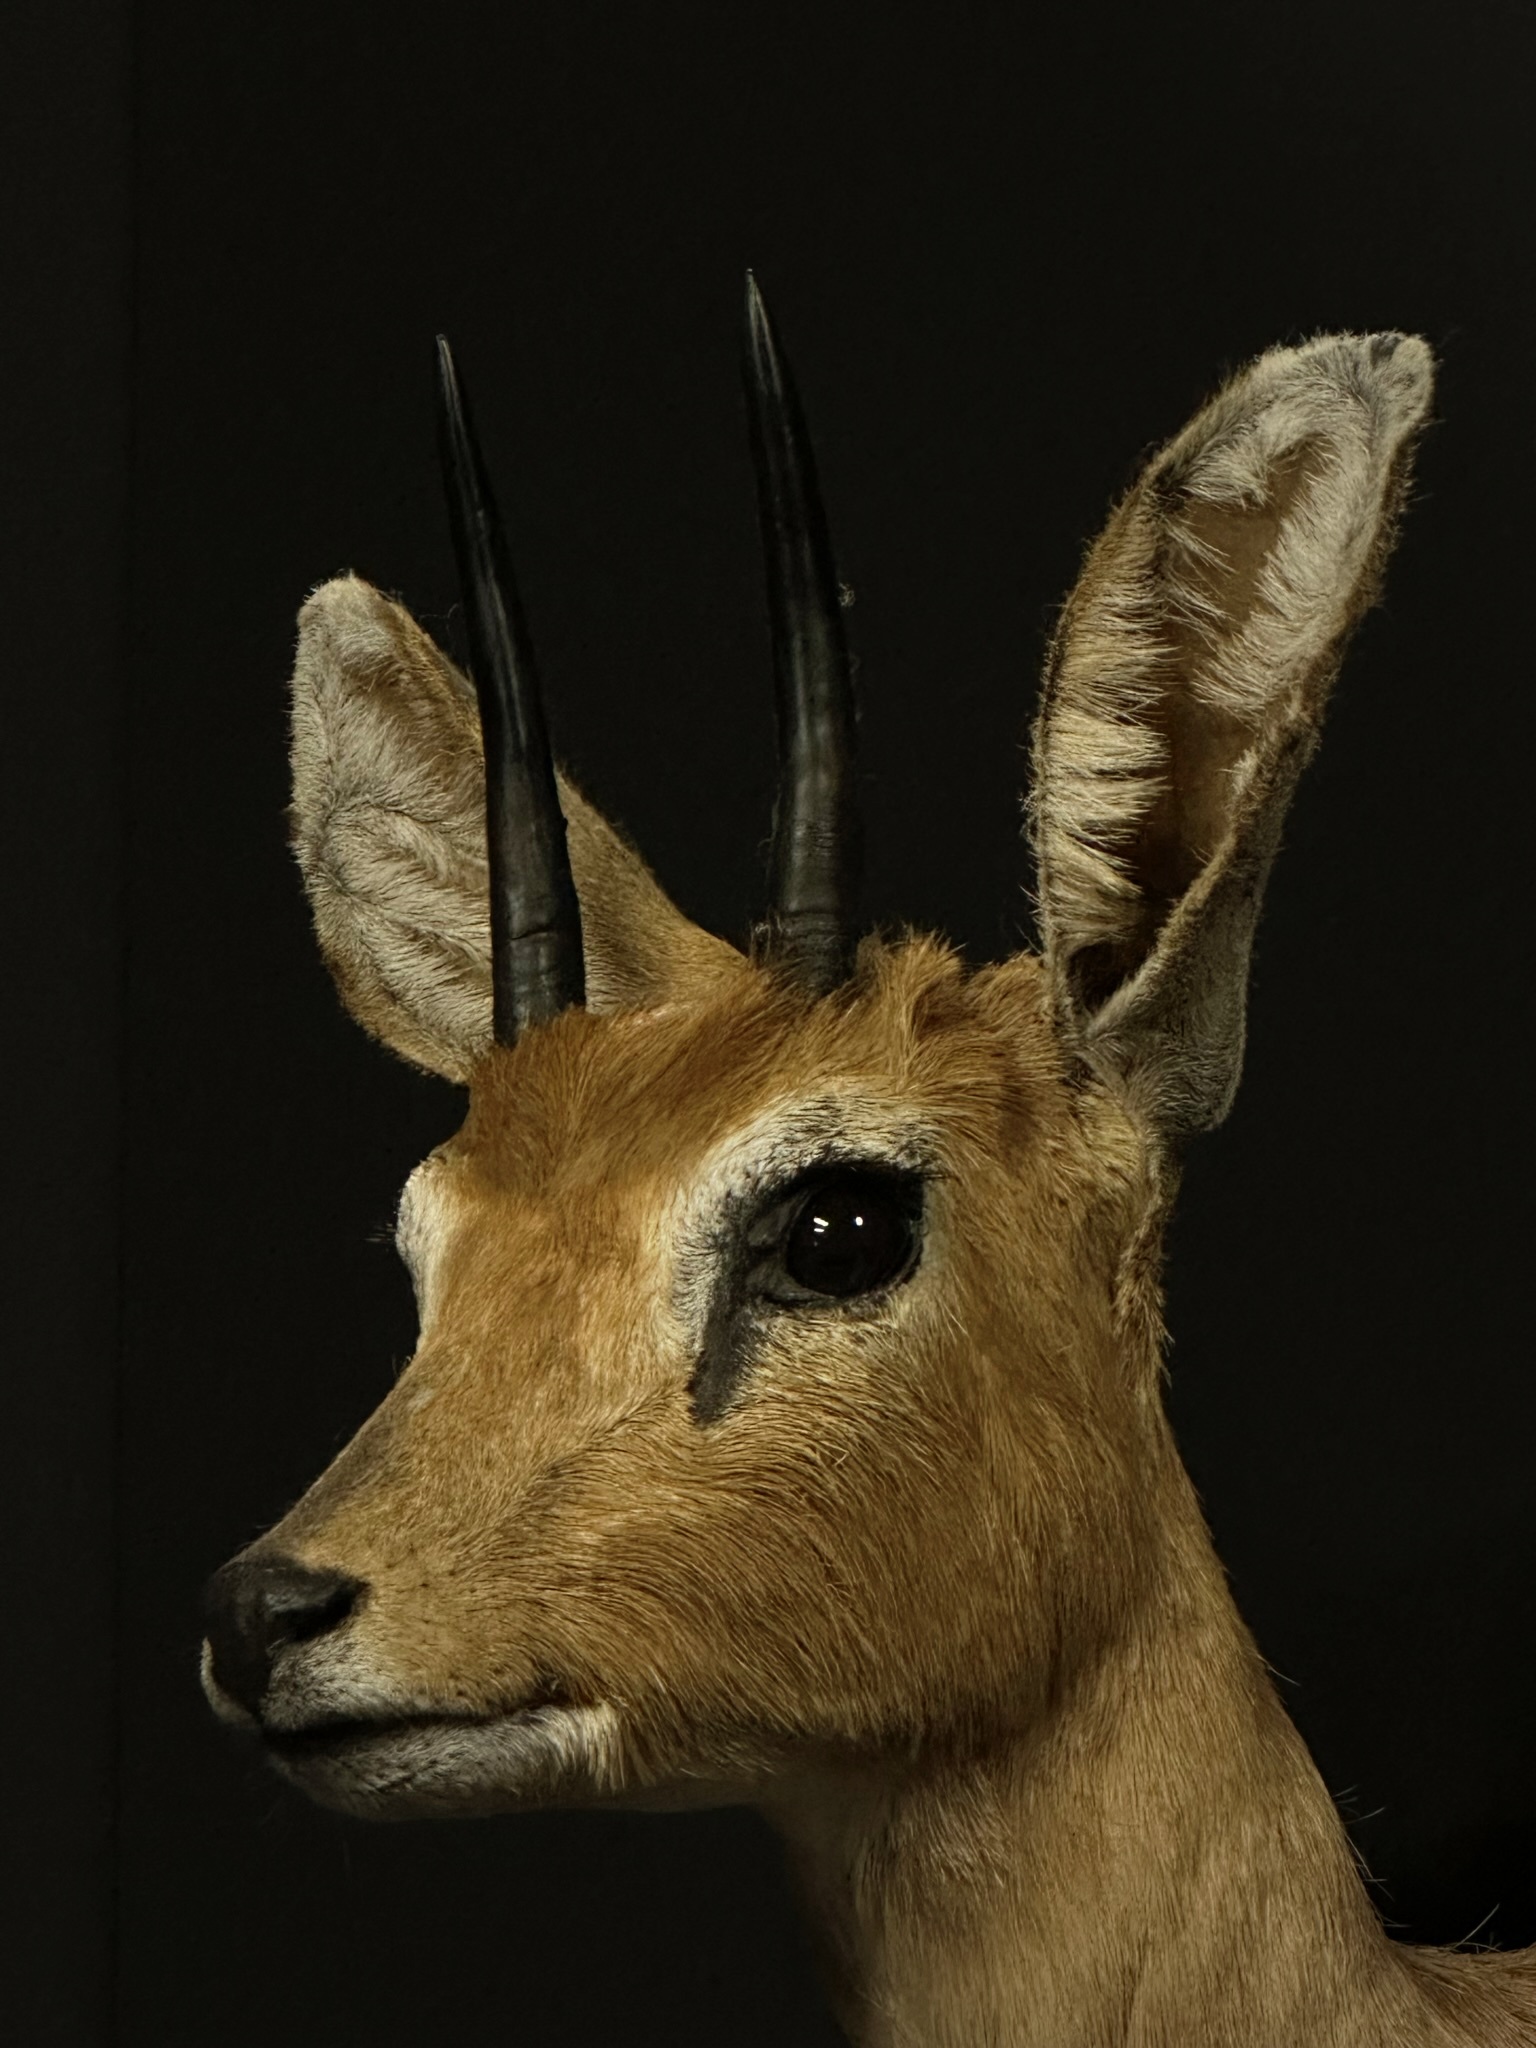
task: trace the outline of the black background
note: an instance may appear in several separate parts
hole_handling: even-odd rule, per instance
[[[1384,608],[1367,622],[1294,817],[1259,946],[1247,1079],[1228,1129],[1195,1152],[1171,1249],[1172,1406],[1240,1601],[1405,1936],[1536,1939],[1529,1067],[1531,265],[1528,10],[1514,6],[1063,7],[369,6],[16,5],[9,11],[7,229],[5,822],[12,1136],[4,1453],[6,1843],[22,1880],[7,1934],[17,2040],[150,2043],[832,2042],[769,1840],[749,1816],[582,1817],[372,1830],[309,1811],[212,1724],[194,1682],[201,1578],[290,1501],[379,1396],[413,1340],[407,1285],[381,1235],[405,1171],[457,1121],[455,1091],[398,1067],[342,1015],[317,960],[284,838],[284,688],[296,604],[325,575],[355,566],[441,631],[454,594],[432,469],[431,336],[453,336],[502,485],[561,749],[700,921],[738,935],[755,900],[769,796],[770,708],[736,352],[742,268],[755,265],[793,357],[817,438],[863,674],[872,913],[945,928],[982,959],[1027,930],[1016,801],[1044,631],[1089,536],[1143,448],[1177,428],[1225,367],[1321,327],[1410,327],[1442,352],[1439,412]]]

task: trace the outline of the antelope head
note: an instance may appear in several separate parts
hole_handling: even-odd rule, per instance
[[[474,683],[387,597],[350,576],[322,587],[303,608],[293,697],[294,837],[323,952],[352,1014],[397,1053],[468,1088],[466,1121],[406,1182],[397,1235],[419,1302],[419,1348],[382,1405],[288,1515],[212,1580],[203,1683],[218,1714],[259,1734],[280,1772],[321,1801],[366,1816],[473,1813],[551,1803],[773,1800],[842,1771],[878,1778],[1045,1727],[1167,1586],[1199,1523],[1160,1412],[1158,1246],[1182,1141],[1224,1117],[1239,1074],[1249,945],[1282,819],[1348,633],[1374,593],[1431,383],[1425,344],[1396,334],[1326,337],[1255,361],[1150,462],[1093,548],[1056,632],[1034,744],[1031,813],[1044,950],[971,972],[937,939],[859,933],[851,688],[833,568],[801,417],[762,304],[749,286],[747,378],[768,574],[782,751],[769,906],[745,954],[685,920],[620,834],[555,770],[498,518],[449,357],[441,354],[443,436]]]

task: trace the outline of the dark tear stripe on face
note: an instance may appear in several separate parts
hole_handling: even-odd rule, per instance
[[[922,1260],[927,1172],[885,1157],[837,1152],[806,1165],[767,1190],[729,1202],[715,1239],[718,1263],[699,1352],[688,1390],[695,1420],[704,1425],[719,1420],[732,1409],[771,1316],[797,1312],[841,1319],[866,1317],[915,1274]],[[818,1294],[796,1284],[781,1268],[785,1240],[806,1202],[818,1189],[849,1180],[866,1182],[897,1207],[910,1229],[910,1251],[901,1267],[874,1287],[845,1298]]]

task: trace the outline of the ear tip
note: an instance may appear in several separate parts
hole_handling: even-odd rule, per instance
[[[1435,363],[1432,347],[1420,336],[1390,329],[1360,334],[1344,332],[1320,334],[1298,346],[1273,349],[1257,360],[1250,375],[1256,397],[1329,406],[1341,399],[1350,407],[1363,406],[1393,442],[1420,426],[1427,416],[1433,391]]]
[[[372,587],[353,570],[345,570],[317,585],[311,590],[300,610],[299,617],[301,622],[307,618],[324,616],[334,610],[345,610],[355,605],[360,598],[371,592]]]
[[[373,629],[389,608],[389,602],[380,591],[354,572],[347,571],[321,584],[311,592],[300,609],[297,620],[300,648],[327,643]]]
[[[1392,464],[1429,418],[1434,382],[1434,355],[1422,336],[1385,330],[1365,333],[1324,332],[1297,344],[1272,347],[1235,376],[1168,446],[1166,458],[1202,469],[1213,462],[1218,469],[1240,451],[1239,460],[1265,462],[1304,439],[1320,438],[1342,452],[1350,450],[1372,470]]]
[[[294,700],[332,701],[384,686],[387,680],[408,672],[418,675],[439,665],[456,684],[458,675],[403,605],[350,571],[317,586],[299,610],[291,689]]]
[[[1359,337],[1356,345],[1362,358],[1361,369],[1379,396],[1389,406],[1401,431],[1419,424],[1428,413],[1434,385],[1435,361],[1432,349],[1422,336],[1394,331],[1384,331]]]

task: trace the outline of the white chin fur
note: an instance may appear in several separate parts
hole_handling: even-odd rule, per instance
[[[619,1717],[610,1705],[589,1707],[545,1707],[484,1721],[424,1721],[359,1735],[331,1749],[272,1749],[272,1760],[281,1773],[320,1804],[360,1817],[385,1819],[478,1814],[552,1804],[575,1805],[611,1798],[622,1785]]]

